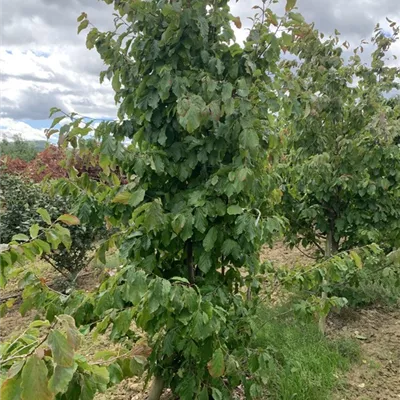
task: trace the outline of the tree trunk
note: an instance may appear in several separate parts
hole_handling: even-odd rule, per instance
[[[338,249],[338,242],[335,241],[333,235],[333,229],[330,229],[327,235],[325,250],[325,258],[328,259],[333,255],[337,253]],[[319,329],[323,335],[325,334],[326,326],[326,322],[327,314],[321,314],[318,321]],[[321,304],[323,308],[328,300],[328,294],[324,289],[321,295]],[[321,285],[326,286],[328,282],[324,278]]]
[[[149,393],[148,400],[159,400],[161,396],[164,387],[164,383],[161,377],[157,376],[154,379],[149,391]]]
[[[194,284],[195,280],[195,273],[193,263],[193,247],[192,242],[193,241],[189,240],[186,243],[186,249],[187,259],[186,257],[188,275],[188,279],[191,284]]]

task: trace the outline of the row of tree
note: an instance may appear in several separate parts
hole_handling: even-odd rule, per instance
[[[40,209],[43,224],[25,236],[16,236],[1,260],[1,281],[5,283],[16,262],[22,262],[32,254],[48,254],[47,240],[55,249],[59,244],[70,245],[65,224],[87,223],[94,227],[106,224],[114,231],[99,245],[98,256],[104,263],[107,249],[117,246],[124,264],[91,293],[74,290],[67,296],[58,296],[39,280],[25,279],[25,301],[44,312],[48,322],[36,322],[29,334],[37,339],[27,345],[24,334],[2,348],[3,369],[10,371],[1,388],[4,399],[30,399],[30,392],[44,399],[92,399],[96,392],[146,370],[152,381],[149,400],[159,399],[163,388],[169,387],[179,399],[231,399],[235,388],[242,386],[248,399],[264,398],[271,351],[248,346],[257,328],[253,320],[265,278],[265,266],[259,261],[259,249],[284,231],[292,244],[314,245],[319,251],[318,273],[323,278],[317,288],[323,317],[334,302],[329,296],[329,278],[344,269],[352,273],[362,266],[362,256],[385,253],[373,247],[358,249],[375,241],[391,250],[399,243],[400,151],[398,144],[399,102],[391,96],[398,87],[399,69],[384,62],[392,44],[397,40],[398,27],[392,22],[393,35],[389,37],[378,28],[372,40],[373,52],[370,64],[361,63],[360,48],[347,60],[337,35],[326,39],[294,11],[295,0],[287,0],[285,14],[280,18],[263,2],[256,10],[252,28],[242,48],[236,42],[232,24],[241,29],[241,19],[231,14],[227,0],[157,1],[105,1],[115,6],[115,30],[103,33],[91,25],[85,12],[78,19],[78,32],[90,26],[86,47],[95,48],[108,68],[99,75],[111,80],[119,108],[117,121],[107,121],[95,127],[74,113],[58,132],[54,127],[67,116],[57,116],[48,134],[58,133],[60,143],[78,149],[83,157],[93,153],[101,169],[95,179],[71,167],[68,178],[59,180],[54,187],[58,194],[73,196],[77,218],[68,214],[55,219]],[[101,363],[90,363],[77,353],[80,338],[76,326],[81,332],[104,333],[110,327],[112,339],[123,344],[125,351],[103,353]],[[93,134],[98,146],[84,139]]]

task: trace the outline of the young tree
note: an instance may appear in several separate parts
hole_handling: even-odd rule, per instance
[[[400,69],[387,61],[391,47],[398,39],[399,27],[390,21],[393,32],[390,36],[377,26],[371,42],[373,50],[369,63],[364,63],[361,57],[363,46],[357,47],[347,61],[343,49],[348,50],[349,45],[346,41],[341,46],[337,35],[327,39],[310,27],[309,32],[289,49],[297,56],[296,60],[283,62],[288,69],[288,90],[298,93],[297,110],[303,110],[294,116],[290,125],[289,150],[282,168],[285,181],[284,202],[285,214],[291,222],[288,240],[293,244],[314,245],[327,257],[340,251],[375,242],[389,248],[398,247],[400,238],[400,170],[400,149],[398,142],[400,103],[393,96],[399,88]]]
[[[79,218],[94,224],[105,221],[118,232],[102,244],[99,255],[104,262],[104,252],[116,243],[125,264],[93,294],[73,293],[65,299],[40,300],[47,308],[48,319],[67,311],[78,324],[102,333],[112,324],[111,338],[124,342],[128,351],[110,361],[106,371],[76,358],[72,362],[70,356],[76,349],[76,340],[68,338],[68,328],[75,333],[72,321],[61,320],[65,330],[49,339],[55,366],[50,389],[42,389],[47,399],[55,389],[60,399],[92,398],[96,391],[138,372],[144,364],[150,376],[155,376],[148,399],[159,399],[163,387],[170,387],[180,399],[230,398],[235,387],[242,384],[248,398],[260,397],[267,372],[268,352],[248,347],[252,332],[251,315],[255,301],[250,298],[258,289],[259,249],[283,225],[272,209],[280,199],[270,162],[273,152],[267,149],[277,142],[274,133],[278,92],[272,78],[279,73],[278,63],[283,42],[277,35],[278,18],[265,5],[259,8],[253,27],[243,47],[236,44],[232,24],[241,29],[241,20],[230,14],[228,0],[142,1],[107,0],[116,10],[114,31],[102,33],[92,26],[87,38],[87,47],[97,49],[108,69],[100,74],[111,79],[119,109],[119,121],[104,122],[94,130],[95,139],[101,143],[97,153],[102,172],[96,181],[71,169],[71,180],[64,180],[57,186],[60,191],[77,195],[80,199]],[[85,152],[83,137],[91,132],[90,124],[72,114],[73,122],[60,129],[60,142],[69,143]],[[144,331],[152,354],[146,359],[135,344],[139,329]],[[290,12],[295,2],[289,0],[281,25],[300,17]],[[22,369],[22,382],[40,361],[35,359]],[[79,18],[79,31],[91,25],[84,12]],[[115,171],[122,171],[128,183],[123,185]],[[66,116],[54,119],[54,125]],[[66,351],[68,363],[61,357]],[[131,330],[135,321],[136,333]]]

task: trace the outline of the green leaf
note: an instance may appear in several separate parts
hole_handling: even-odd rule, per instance
[[[80,400],[93,400],[94,397],[96,393],[96,385],[91,376],[89,376],[85,374],[86,375],[81,375],[82,377],[81,392],[79,399]]]
[[[223,396],[220,390],[216,388],[213,387],[211,390],[212,392],[212,398],[215,400],[223,400]]]
[[[65,223],[65,224],[70,226],[75,225],[79,225],[80,223],[80,222],[79,218],[73,215],[68,214],[64,214],[59,217],[58,217],[57,221],[59,221]]]
[[[227,213],[230,215],[238,215],[243,213],[243,208],[238,205],[232,205],[227,208]]]
[[[112,80],[112,87],[115,92],[119,92],[121,88],[120,75],[119,71],[115,71]]]
[[[200,96],[196,95],[192,95],[178,99],[177,110],[179,122],[189,133],[193,133],[201,124],[202,116],[206,109],[206,104]]]
[[[227,82],[222,85],[222,88],[221,97],[224,102],[232,98],[233,85],[231,83]]]
[[[51,249],[49,244],[46,242],[40,239],[35,239],[35,245],[37,245],[43,252],[47,254],[50,253]]]
[[[147,284],[146,275],[144,271],[136,271],[132,266],[132,269],[128,271],[126,279],[128,279],[124,287],[124,300],[129,301],[134,305],[138,304],[146,292],[147,290]]]
[[[194,225],[197,230],[202,233],[203,233],[206,231],[207,227],[207,220],[203,210],[199,208],[197,208],[194,213]]]
[[[178,235],[183,229],[185,225],[186,219],[184,214],[178,214],[172,221],[172,223],[171,223],[173,231]]]
[[[55,394],[59,393],[63,393],[67,391],[69,383],[70,383],[77,368],[77,364],[75,364],[71,367],[67,368],[57,365],[55,366],[53,375],[49,381],[49,389]]]
[[[100,315],[104,313],[105,311],[110,309],[113,307],[114,301],[113,297],[109,291],[108,291],[104,293],[103,293],[97,302],[94,312],[96,315]]]
[[[30,229],[30,235],[32,239],[34,239],[38,236],[39,230],[40,228],[38,224],[34,224],[30,227],[29,231]]]
[[[240,143],[243,148],[251,150],[256,149],[259,145],[259,138],[256,131],[252,129],[247,129],[242,131],[239,137],[239,139]]]
[[[240,254],[240,247],[237,242],[231,239],[226,239],[223,244],[221,249],[222,253],[224,256],[228,256],[232,254],[234,258],[239,258]]]
[[[198,266],[201,271],[206,274],[210,269],[212,266],[212,262],[210,253],[206,252],[202,252],[199,258]]]
[[[213,378],[217,378],[222,377],[225,371],[225,367],[224,356],[221,348],[220,348],[215,351],[211,360],[207,365],[210,374]]]
[[[289,12],[289,17],[294,21],[299,23],[303,23],[304,21],[304,17],[299,13]]]
[[[216,227],[212,227],[208,232],[203,241],[203,245],[204,249],[208,252],[212,250],[213,249],[218,236],[218,231]]]
[[[49,129],[51,129],[61,122],[65,117],[66,119],[66,116],[62,115],[64,116],[60,116],[55,118],[54,119]]]
[[[29,237],[27,235],[23,234],[17,234],[12,237],[13,242],[14,241],[29,241]]]
[[[238,80],[237,94],[241,97],[247,97],[249,94],[249,87],[245,79],[246,78],[240,78],[242,79]]]
[[[209,400],[209,396],[208,389],[207,387],[203,387],[203,388],[200,393],[197,399],[200,400]]]
[[[48,387],[48,371],[44,362],[37,355],[31,355],[28,359],[22,371],[22,384],[21,382],[22,391],[21,400],[31,400],[34,393],[34,398],[42,400],[53,400],[54,396]]]
[[[49,225],[51,225],[51,218],[47,210],[43,208],[41,208],[37,209],[37,211],[40,215],[45,223]]]
[[[53,355],[54,362],[58,365],[62,367],[72,367],[74,363],[74,352],[73,348],[70,343],[68,343],[67,339],[61,332],[57,330],[53,330],[49,335],[48,340],[49,347],[51,348]]]
[[[7,379],[2,383],[0,391],[0,396],[1,400],[21,400],[22,389],[21,384],[21,378],[19,377],[15,377]]]
[[[297,0],[287,0],[285,10],[287,12],[291,11],[296,5]]]
[[[89,21],[86,19],[85,19],[79,24],[77,32],[78,34],[83,30],[87,28],[89,24]]]
[[[146,191],[143,189],[139,189],[134,192],[131,195],[128,201],[128,204],[133,207],[135,207],[141,203],[144,199]]]

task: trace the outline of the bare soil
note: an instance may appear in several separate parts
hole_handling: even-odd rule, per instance
[[[334,400],[400,400],[400,310],[388,310],[387,309],[363,309],[355,311],[348,311],[339,316],[330,319],[330,334],[360,339],[362,361],[354,365],[348,374],[344,388],[334,395]]]

